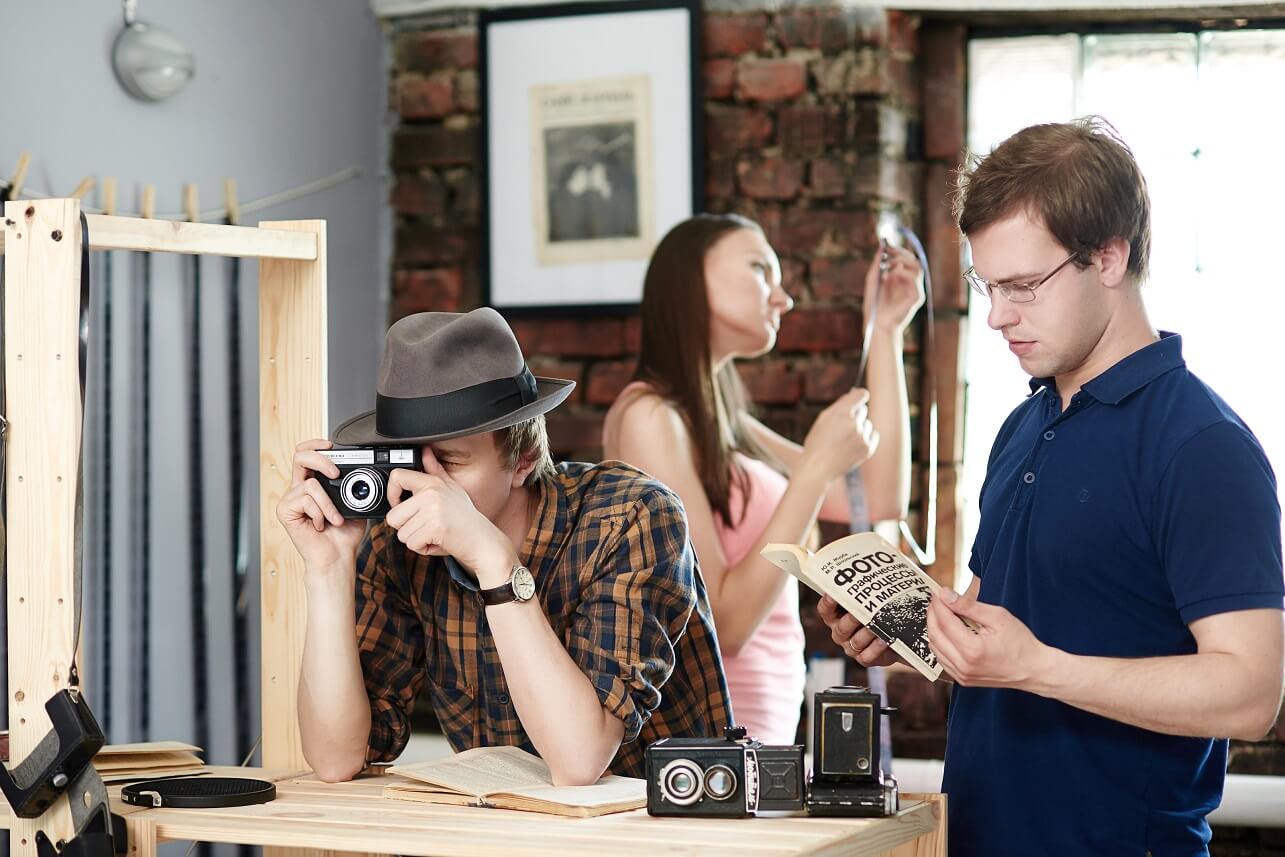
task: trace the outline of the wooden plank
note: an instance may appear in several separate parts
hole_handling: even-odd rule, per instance
[[[285,843],[331,849],[378,847],[399,853],[451,855],[494,854],[610,854],[628,857],[656,854],[736,854],[745,857],[818,854],[874,857],[887,849],[923,836],[938,828],[942,810],[930,795],[907,797],[898,816],[884,819],[822,818],[799,815],[762,817],[757,819],[661,819],[636,811],[583,820],[531,813],[374,799],[375,787],[386,777],[331,785],[307,779],[278,782],[278,798],[269,804],[198,811],[146,810],[148,817],[156,822],[161,837],[266,845]],[[907,853],[920,857],[941,857],[941,852],[925,848]],[[486,837],[479,843],[478,827],[486,829]]]
[[[9,724],[11,768],[27,757],[52,726],[43,705],[58,691],[67,687],[74,639],[74,536],[76,484],[82,419],[78,370],[80,266],[79,204],[76,200],[8,201],[4,207],[6,244],[4,329],[7,433],[6,487],[7,495]],[[73,828],[67,803],[61,802],[38,820],[18,820],[12,841],[15,855],[34,855],[36,829],[44,829],[54,840],[69,837]]]
[[[903,794],[903,800],[913,800],[922,801],[931,808],[932,816],[935,822],[931,830],[913,840],[885,853],[882,857],[947,857],[947,795],[940,793]]]
[[[289,486],[292,458],[298,441],[325,436],[327,423],[325,222],[321,221],[264,223],[268,229],[304,233],[314,238],[318,257],[314,262],[267,260],[260,264],[260,433],[262,684],[263,766],[298,770],[307,767],[301,749],[296,706],[296,693],[302,654],[306,612],[302,561],[276,518],[276,506]]]
[[[317,259],[320,247],[316,234],[308,231],[184,222],[101,215],[87,215],[92,249],[115,249],[312,261]]]
[[[285,221],[259,224],[261,230],[293,232],[311,237],[316,249],[314,261],[263,260],[260,265],[260,476],[262,748],[264,766],[294,769],[306,768],[301,748],[296,699],[306,621],[303,563],[275,516],[277,505],[289,486],[294,446],[303,439],[325,437],[327,424],[326,254],[325,221]],[[298,847],[310,844],[295,837],[258,844],[294,847],[269,849],[264,857],[321,857]]]
[[[571,855],[611,854],[616,857],[668,854],[762,857],[809,855],[877,857],[944,857],[944,802],[940,795],[903,795],[903,810],[893,818],[869,819],[770,814],[756,819],[713,819],[653,818],[641,810],[586,819],[569,818],[533,813],[385,800],[377,796],[382,785],[399,777],[370,777],[348,783],[326,784],[309,777],[241,768],[239,773],[277,780],[279,793],[275,801],[258,806],[184,810],[126,808],[142,814],[133,822],[153,824],[155,840],[182,839],[264,845],[275,851],[300,851],[299,845],[343,853],[374,847],[407,854],[462,855],[498,854]]]
[[[726,826],[713,824],[713,819],[657,819],[641,814],[630,814],[637,824],[621,825],[615,816],[581,820],[501,811],[442,807],[430,815],[397,818],[370,814],[368,806],[342,819],[322,808],[279,801],[259,808],[259,812],[152,810],[147,813],[163,838],[354,850],[377,846],[397,853],[427,855],[595,855],[610,853],[615,857],[643,857],[660,854],[772,856],[777,855],[844,855],[872,857],[933,831],[936,826],[935,803],[920,803],[889,819],[782,819],[722,820]],[[940,857],[941,851],[920,850],[915,857]]]
[[[314,233],[295,230],[184,222],[116,216],[88,214],[91,250],[127,250],[306,261],[316,261],[319,247]]]

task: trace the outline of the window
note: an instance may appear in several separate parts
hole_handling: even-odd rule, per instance
[[[1281,397],[1274,385],[1285,364],[1285,336],[1276,328],[1285,318],[1285,280],[1277,248],[1285,238],[1280,206],[1285,198],[1285,172],[1277,156],[1285,139],[1285,113],[1276,103],[1285,85],[1285,30],[1126,35],[1071,35],[973,40],[969,47],[968,149],[982,154],[1023,126],[1095,113],[1108,119],[1132,148],[1147,179],[1152,201],[1152,271],[1143,291],[1154,326],[1183,333],[1187,365],[1235,409],[1259,438],[1281,482],[1285,474],[1285,422],[1271,413]],[[978,499],[991,444],[1004,418],[1028,391],[1027,379],[997,333],[987,328],[985,300],[974,294],[968,329],[964,471],[964,570],[977,528]]]

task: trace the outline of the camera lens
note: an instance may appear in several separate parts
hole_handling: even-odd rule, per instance
[[[340,491],[343,502],[354,512],[362,513],[370,510],[377,506],[383,495],[383,483],[380,474],[376,471],[363,467],[354,470],[347,474],[341,482]]]
[[[681,806],[690,805],[700,799],[703,790],[702,773],[700,769],[695,763],[685,759],[677,759],[666,765],[661,771],[659,776],[662,796],[671,803]]]
[[[735,792],[737,784],[736,776],[730,768],[724,765],[716,765],[709,768],[705,773],[705,790],[714,800],[726,800]]]

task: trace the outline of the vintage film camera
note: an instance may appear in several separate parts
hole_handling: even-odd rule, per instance
[[[884,777],[880,762],[880,714],[892,712],[882,707],[880,696],[863,687],[840,686],[817,692],[814,696],[813,719],[813,774],[808,787],[806,803],[809,814],[833,816],[884,816],[893,814],[899,810],[899,794],[895,777]]]
[[[422,470],[420,447],[402,447],[335,448],[318,451],[337,465],[340,471],[338,478],[332,479],[318,473],[318,479],[342,516],[347,519],[383,519],[390,509],[387,493],[388,478],[393,469]]]
[[[806,777],[802,745],[767,746],[746,737],[744,727],[727,727],[723,738],[666,738],[653,743],[645,750],[648,814],[661,816],[747,817],[766,810],[799,810],[803,809]]]
[[[673,738],[656,741],[645,750],[648,814],[662,816],[747,817],[759,812],[806,809],[811,815],[876,817],[894,814],[899,810],[899,795],[895,778],[883,776],[880,763],[880,714],[892,712],[882,707],[880,696],[862,687],[840,686],[814,694],[814,774],[808,779],[801,746],[764,745],[746,737],[744,727],[727,727],[723,738]]]

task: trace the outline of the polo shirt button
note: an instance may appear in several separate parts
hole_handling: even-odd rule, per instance
[[[507,705],[509,702],[509,696],[505,693],[502,692],[496,695],[496,702],[501,705]]]
[[[1055,432],[1052,430],[1048,430],[1043,434],[1044,439],[1050,441],[1055,438]]]
[[[1026,472],[1023,476],[1023,481],[1029,485],[1035,481],[1035,474],[1032,472]]]

